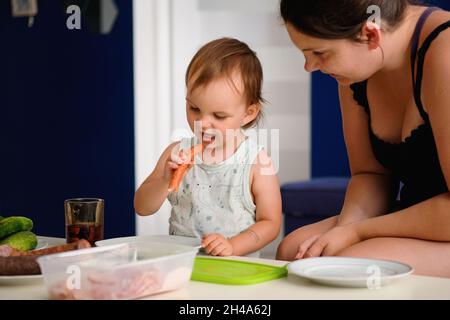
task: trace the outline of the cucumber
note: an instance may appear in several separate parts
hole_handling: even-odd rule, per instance
[[[37,238],[35,234],[29,231],[21,231],[11,235],[0,241],[0,245],[7,245],[16,250],[22,251],[26,251],[35,249],[37,245]]]
[[[13,217],[8,217],[1,220],[0,223],[0,239],[4,238],[12,234],[22,231],[30,231],[33,227],[33,223],[31,219],[25,217],[15,216],[11,216]]]

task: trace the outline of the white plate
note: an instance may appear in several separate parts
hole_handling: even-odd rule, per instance
[[[201,245],[201,241],[199,238],[189,237],[170,235],[148,235],[146,236],[138,236],[115,238],[99,241],[95,242],[96,246],[102,246],[109,245],[126,243],[135,242],[156,242],[176,244],[195,247],[199,247]]]
[[[318,257],[299,260],[289,263],[287,266],[289,274],[293,274],[313,281],[321,284],[344,287],[353,287],[375,289],[407,276],[413,272],[413,268],[408,265],[398,262],[383,260],[368,259],[341,257]]]
[[[39,275],[27,275],[5,276],[0,276],[0,285],[26,285],[30,284],[43,283],[43,277],[40,273]],[[43,249],[48,247],[48,242],[42,239],[38,236],[37,237],[38,242],[36,248],[33,250],[38,250]]]

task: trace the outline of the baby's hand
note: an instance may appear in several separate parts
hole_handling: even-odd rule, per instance
[[[210,234],[204,236],[202,240],[202,246],[207,254],[215,256],[228,256],[233,255],[233,247],[228,239],[219,234],[214,233]]]
[[[166,163],[164,173],[164,177],[166,181],[170,181],[172,178],[174,171],[178,169],[180,165],[181,165],[188,162],[188,155],[182,150],[180,150],[180,144],[178,144],[172,149],[171,154]]]

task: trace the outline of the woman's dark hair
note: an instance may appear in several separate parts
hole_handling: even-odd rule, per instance
[[[418,1],[411,0],[311,0],[281,0],[280,5],[280,9],[281,15],[285,23],[289,23],[299,31],[307,35],[324,39],[355,39],[359,34],[363,26],[372,14],[366,12],[370,6],[375,5],[380,8],[382,22],[384,30],[394,30],[403,19],[407,6],[418,3]]]

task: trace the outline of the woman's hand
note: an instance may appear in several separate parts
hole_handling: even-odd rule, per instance
[[[311,238],[304,242],[300,247],[304,251],[300,252],[300,248],[296,259],[305,258],[324,256],[332,256],[345,249],[363,240],[357,232],[354,224],[347,224],[349,225],[337,226],[322,235],[319,235]],[[308,241],[312,243],[304,243]],[[304,248],[308,247],[308,249]]]
[[[226,238],[219,234],[214,233],[210,234],[204,236],[202,242],[202,246],[207,254],[215,256],[228,256],[233,255],[233,247],[230,241]]]
[[[294,259],[300,259],[304,258],[305,254],[309,249],[315,242],[318,239],[324,234],[320,233],[313,236],[312,236],[301,243],[299,246],[297,254]]]

